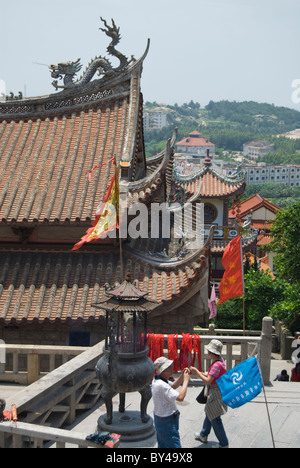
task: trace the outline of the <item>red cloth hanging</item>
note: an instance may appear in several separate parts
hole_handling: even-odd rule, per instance
[[[153,362],[159,357],[163,356],[164,344],[164,335],[162,334],[147,334],[147,344],[149,348],[149,352],[148,355]]]
[[[196,356],[198,359],[198,369],[202,372],[201,359],[201,347],[200,336],[196,334],[192,335],[182,333],[182,340],[180,346],[180,352],[178,358],[178,334],[169,334],[167,342],[168,344],[168,358],[174,362],[174,372],[177,373],[179,369],[181,371],[190,366],[195,366]],[[152,334],[147,334],[147,344],[149,348],[149,351],[148,355],[153,362],[159,357],[164,356],[164,335],[151,333]]]
[[[194,367],[196,358],[196,354],[198,358],[198,367],[199,371],[202,371],[201,358],[201,343],[200,336],[196,334],[194,335],[193,336],[193,353],[194,351],[193,360],[193,367]]]
[[[201,372],[202,367],[201,364],[201,349],[200,336],[198,335],[182,334],[182,340],[180,348],[179,365],[180,370],[184,370],[187,367],[195,365],[196,357],[198,357],[198,367]],[[193,351],[193,355],[191,354]]]
[[[191,365],[191,361],[190,354],[193,348],[192,339],[191,335],[189,334],[184,334],[183,332],[182,337],[182,341],[180,347],[179,366],[180,370],[183,370]]]
[[[178,334],[172,334],[168,335],[168,358],[174,362],[174,372],[177,373],[178,371],[178,341],[177,343]]]

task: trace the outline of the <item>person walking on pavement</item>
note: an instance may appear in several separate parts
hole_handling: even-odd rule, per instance
[[[213,339],[206,347],[206,349],[212,361],[207,373],[200,372],[196,367],[189,367],[191,374],[197,375],[206,384],[207,392],[207,402],[205,405],[205,418],[202,429],[200,433],[195,433],[195,439],[204,443],[206,443],[212,427],[219,442],[218,448],[228,448],[229,444],[227,436],[225,432],[221,416],[227,412],[227,406],[223,403],[221,393],[216,381],[216,380],[227,372],[225,363],[221,356],[223,344],[218,340]]]
[[[188,369],[184,369],[181,375],[173,382],[169,381],[173,374],[173,361],[162,356],[155,360],[154,364],[156,375],[152,383],[152,393],[154,408],[154,422],[157,436],[158,448],[181,448],[181,444],[179,432],[179,418],[180,414],[177,408],[176,401],[182,402],[185,398],[190,377],[190,373]],[[176,390],[181,384],[182,386],[179,392]]]

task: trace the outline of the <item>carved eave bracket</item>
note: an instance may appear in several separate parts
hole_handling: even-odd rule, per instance
[[[19,239],[22,244],[26,244],[34,230],[34,227],[22,226],[12,226],[11,228],[14,234],[19,237]]]

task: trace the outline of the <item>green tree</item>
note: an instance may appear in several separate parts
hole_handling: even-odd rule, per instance
[[[276,303],[271,307],[270,314],[274,319],[277,319],[284,323],[287,328],[293,332],[300,329],[300,282],[297,283],[289,284],[285,289],[282,300]]]
[[[277,252],[274,262],[277,274],[279,278],[287,280],[287,285],[284,292],[283,298],[271,307],[270,313],[273,318],[281,320],[285,326],[293,331],[299,330],[300,324],[300,230],[300,202],[297,202],[285,211],[278,212],[271,230],[271,234],[274,240],[268,245],[267,251]]]
[[[281,278],[286,279],[291,283],[300,281],[300,202],[293,204],[287,211],[281,211],[277,213],[273,224],[271,230],[272,241],[266,249],[270,252],[274,252],[277,254],[274,260],[277,275]]]
[[[265,272],[258,269],[251,269],[245,276],[245,301],[246,323],[247,328],[254,329],[260,329],[261,327],[263,317],[270,315],[270,312],[273,306],[283,299],[285,290],[287,286],[287,282],[277,278],[274,278],[269,271]]]
[[[262,321],[263,317],[268,316],[273,306],[279,302],[284,298],[284,293],[288,284],[284,281],[273,277],[270,272],[265,272],[251,267],[245,275],[245,306],[246,328],[251,329],[261,329]],[[215,325],[219,328],[224,328],[241,329],[243,326],[243,299],[242,297],[229,300],[218,306],[218,314],[215,320]]]

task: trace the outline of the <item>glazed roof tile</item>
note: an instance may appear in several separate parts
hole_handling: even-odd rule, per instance
[[[272,203],[267,200],[257,193],[242,202],[241,203],[239,207],[239,216],[242,218],[249,214],[252,211],[254,211],[262,207],[264,207],[273,213],[275,213],[279,210],[281,210],[281,209]],[[229,215],[230,219],[235,217],[234,210],[230,209],[232,210],[229,210]]]
[[[85,322],[91,320],[98,320],[102,318],[103,310],[91,306],[105,296],[106,284],[110,285],[122,282],[119,251],[112,250],[103,252],[84,252],[76,254],[70,252],[18,251],[2,251],[0,258],[0,319],[6,323],[26,321],[53,322],[58,318],[63,322],[69,320],[81,320]],[[123,264],[124,271],[132,272],[137,286],[141,291],[148,291],[147,299],[158,302],[159,306],[179,302],[185,294],[190,292],[191,285],[196,283],[200,276],[206,272],[208,268],[207,258],[199,255],[190,262],[182,262],[170,264],[168,271],[159,265],[141,259],[131,253],[124,253]]]
[[[211,142],[205,138],[197,131],[192,131],[189,135],[178,142],[175,144],[178,146],[201,147],[214,147],[215,145]]]
[[[107,187],[105,181],[108,181],[113,169],[111,164],[95,170],[90,183],[84,173],[94,166],[107,162],[115,153],[119,158],[124,151],[126,140],[126,122],[128,118],[129,101],[127,97],[109,103],[99,103],[97,107],[78,110],[49,118],[43,117],[34,120],[30,119],[5,121],[0,122],[1,135],[0,158],[1,162],[0,187],[0,220],[21,222],[25,220],[31,222],[75,220],[84,220],[93,218],[97,205],[105,193]]]
[[[213,168],[209,159],[208,164],[204,164],[202,168],[191,176],[181,176],[175,175],[176,179],[184,189],[187,194],[187,198],[193,197],[198,193],[200,198],[220,198],[233,196],[244,191],[245,187],[245,178],[243,173],[233,177],[224,176]]]

